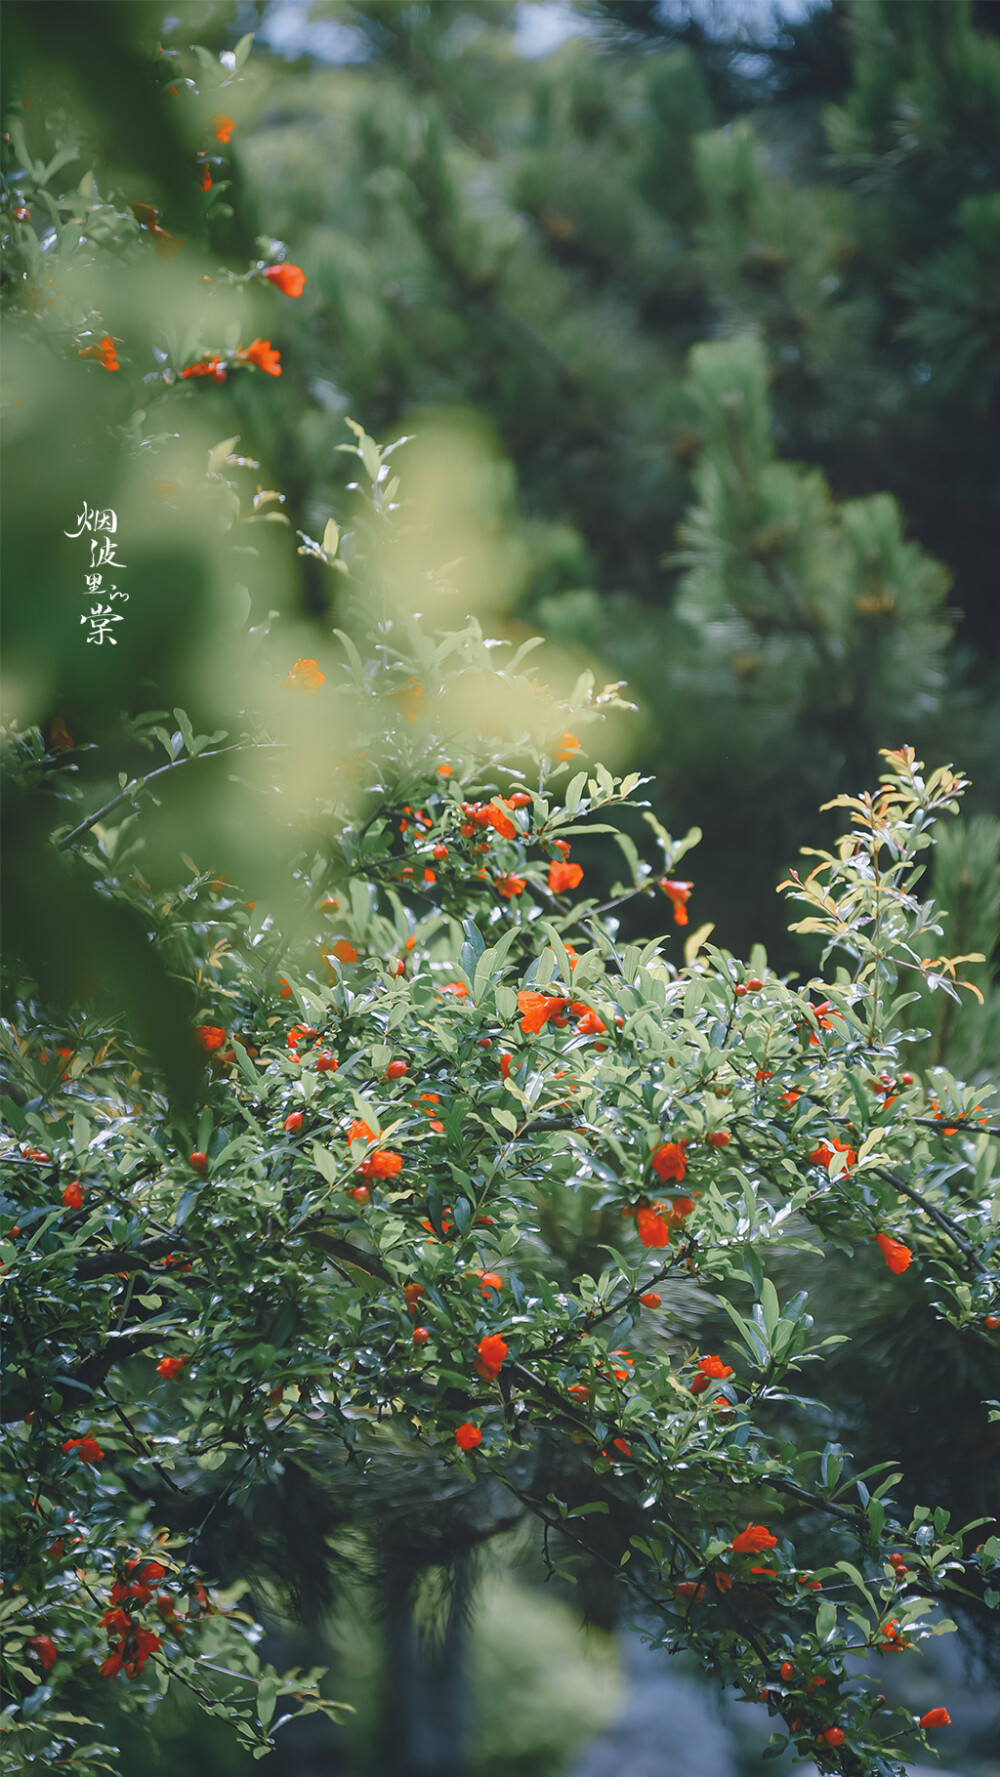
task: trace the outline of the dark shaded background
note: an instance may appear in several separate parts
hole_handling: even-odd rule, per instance
[[[159,211],[190,257],[101,287],[107,323],[125,340],[121,380],[39,343],[21,306],[19,261],[5,275],[9,394],[5,480],[5,656],[21,727],[62,714],[80,745],[75,760],[88,809],[149,756],[119,742],[123,715],[180,704],[200,731],[225,727],[243,688],[227,581],[196,503],[168,525],[150,518],[150,487],[236,433],[309,535],[348,512],[345,414],[382,438],[404,430],[440,440],[451,499],[483,513],[507,552],[490,619],[503,635],[546,634],[540,677],[588,667],[627,680],[641,709],[610,743],[655,779],[650,798],[672,832],[701,824],[691,922],[739,953],[764,938],[777,967],[810,967],[772,891],[802,843],[821,841],[820,800],[875,779],[878,748],[908,742],[971,773],[977,822],[944,849],[939,883],[959,949],[995,950],[1000,903],[997,839],[996,421],[1000,341],[1000,14],[995,6],[913,0],[777,8],[577,0],[574,32],[544,56],[524,53],[548,8],[476,3],[314,5],[311,26],[292,5],[6,4],[3,109],[31,139],[63,107],[103,177]],[[499,1527],[490,1501],[423,1502],[414,1476],[358,1511],[317,1477],[289,1476],[287,1496],[259,1499],[256,1522],[221,1525],[216,1557],[223,1580],[250,1574],[264,1610],[290,1578],[301,1621],[274,1659],[331,1659],[334,1691],[359,1703],[358,1725],[274,1756],[277,1771],[555,1773],[588,1720],[580,1665],[507,1550],[500,1589],[471,1639],[463,1624],[476,1566]],[[892,1442],[915,1500],[949,1497],[960,1521],[993,1507],[974,1477],[986,1433],[976,1414],[989,1381],[942,1337],[927,1308],[875,1269],[814,1278],[833,1326],[851,1300],[858,1336],[832,1367],[833,1403],[862,1464]],[[29,794],[5,799],[8,987],[31,975],[57,1003],[89,991],[98,962],[120,1015],[167,1058],[182,1055],[190,1010],[152,962],[131,917],[52,865],[45,838],[55,816],[41,762]],[[282,351],[283,377],[199,387],[163,411],[146,483],[129,466],[130,419],[160,343],[214,324],[186,293],[194,271],[243,270],[261,237],[279,237],[309,277],[302,301],[243,311]],[[258,27],[220,207],[206,217],[192,197],[192,143],[150,52],[198,40],[217,55]],[[130,614],[116,653],[80,648],[78,558],[62,534],[94,491],[119,510],[130,548]],[[177,844],[243,882],[262,858],[248,837],[255,817],[219,773],[206,790],[179,788],[144,864],[169,882]],[[257,528],[245,578],[255,621],[275,607],[311,654],[337,615],[330,579],[279,526]],[[985,1007],[942,1029],[919,1057],[996,1077],[1000,1002],[984,965]],[[162,1770],[243,1770],[228,1743],[176,1722],[161,1729]],[[594,1633],[595,1693],[611,1708],[615,1657]],[[607,1628],[617,1609],[595,1574],[585,1584],[588,1615]],[[539,1726],[505,1754],[512,1706]],[[148,1768],[149,1740],[134,1727],[131,1768]],[[540,1678],[510,1653],[518,1639],[536,1650]],[[16,200],[19,173],[8,157],[5,197]]]

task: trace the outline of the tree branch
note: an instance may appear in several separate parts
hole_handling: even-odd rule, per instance
[[[953,1220],[897,1175],[883,1168],[873,1168],[875,1175],[882,1178],[900,1193],[914,1201],[920,1208],[954,1243],[974,1267],[983,1275],[988,1277],[992,1275],[988,1266],[981,1260],[973,1247],[959,1232]]]
[[[93,814],[55,842],[57,850],[63,851],[67,849],[122,802],[133,800],[155,779],[200,761],[242,751],[284,748],[286,743],[274,742],[238,742],[230,746],[214,749],[173,761],[141,777],[134,779]]]

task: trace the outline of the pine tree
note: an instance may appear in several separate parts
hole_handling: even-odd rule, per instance
[[[760,342],[768,411],[758,422],[759,467],[796,507],[758,537],[736,605],[746,626],[749,579],[766,585],[767,650],[732,642],[719,693],[745,729],[725,761],[738,806],[761,796],[764,739],[776,736],[802,772],[802,813],[862,769],[873,747],[926,733],[959,734],[984,808],[996,783],[994,705],[985,667],[948,647],[944,597],[974,606],[961,636],[985,635],[991,378],[995,373],[995,201],[988,193],[993,137],[987,106],[997,45],[974,30],[966,7],[890,6],[886,39],[878,8],[818,10],[767,48],[652,7],[584,7],[594,34],[530,64],[512,54],[510,7],[401,7],[380,2],[337,9],[367,39],[373,59],[359,68],[275,74],[248,160],[264,223],[313,267],[315,307],[300,318],[313,391],[306,413],[290,398],[281,449],[295,494],[318,511],[330,503],[332,439],[348,399],[383,427],[426,408],[473,407],[490,422],[516,470],[525,564],[509,613],[612,665],[643,688],[647,731],[672,796],[698,776],[708,844],[701,863],[712,916],[735,935],[745,910],[755,932],[772,922],[771,884],[802,835],[785,768],[773,760],[769,780],[783,795],[765,810],[760,871],[732,898],[731,800],[705,788],[707,761],[725,751],[709,717],[722,641],[705,642],[721,606],[710,576],[685,561],[695,530],[703,556],[713,553],[700,464],[720,448],[687,356],[700,341]],[[899,135],[912,104],[922,118],[918,149]],[[738,59],[750,47],[764,59],[756,85]],[[949,173],[935,175],[933,144],[947,142]],[[916,539],[953,568],[952,577],[916,550]],[[785,677],[805,662],[808,676],[794,690]],[[968,90],[960,72],[984,48]],[[734,538],[719,533],[714,552],[728,555]]]

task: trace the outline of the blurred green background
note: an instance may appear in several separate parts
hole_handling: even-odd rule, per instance
[[[691,916],[737,953],[763,939],[776,967],[809,968],[772,891],[801,845],[830,835],[817,804],[875,780],[878,748],[908,743],[971,774],[970,820],[940,848],[935,886],[951,916],[944,947],[995,956],[1000,915],[996,460],[1000,322],[1000,8],[958,0],[521,0],[322,0],[9,3],[4,7],[5,413],[4,448],[5,719],[20,731],[64,719],[87,811],[151,760],[123,737],[127,717],[181,705],[198,731],[234,730],[255,668],[247,630],[279,614],[282,656],[321,655],[338,606],[335,577],[295,545],[349,514],[346,415],[380,438],[415,433],[409,472],[430,538],[419,565],[464,559],[459,592],[497,634],[547,636],[538,677],[626,679],[639,713],[608,732],[612,762],[654,774],[653,807],[673,833],[701,825]],[[274,1757],[276,1771],[557,1777],[622,1697],[612,1605],[594,1580],[586,1638],[570,1600],[542,1588],[516,1534],[498,1542],[486,1529],[478,1592],[469,1569],[448,1606],[416,1596],[437,1569],[427,1553],[376,1573],[331,1553],[337,1585],[316,1592],[292,1657],[329,1659],[332,1689],[359,1712],[335,1738]],[[40,765],[30,791],[5,798],[7,941],[14,964],[62,1006],[93,988],[96,955],[112,1002],[138,1032],[186,1031],[191,1010],[128,912],[52,862],[44,838],[57,817]],[[918,1499],[944,1492],[964,1517],[985,1506],[964,1488],[961,1424],[982,1380],[933,1334],[927,1310],[866,1276],[864,1333],[836,1374],[837,1406],[865,1460],[889,1422]],[[208,767],[177,782],[142,859],[153,886],[176,880],[178,851],[266,892],[277,853],[250,787]],[[116,509],[130,595],[116,648],[83,645],[80,542],[66,538],[85,500]],[[983,1008],[919,1007],[934,1034],[917,1059],[994,1079],[1000,1055],[1000,1002],[992,960],[975,970]],[[422,1709],[393,1690],[401,1661],[413,1694],[441,1685],[440,1718],[466,1722],[467,1756],[386,1751],[386,1719]],[[203,353],[259,336],[281,349],[282,377],[165,380]],[[225,1740],[196,1748],[181,1715],[159,1733],[161,1769],[243,1770]],[[308,276],[300,301],[228,280],[277,239]],[[239,512],[203,481],[206,452],[234,436],[250,460]],[[327,1531],[329,1504],[306,1490],[296,1557],[303,1574]],[[122,201],[150,205],[183,248],[156,258]],[[77,356],[77,341],[111,332],[121,373]],[[933,1414],[904,1408],[894,1379],[919,1367]],[[285,494],[288,527],[253,508],[255,489]],[[202,204],[192,173],[207,144],[215,187]],[[237,80],[226,59],[250,31],[255,45]],[[149,1767],[149,1740],[130,1728],[132,1770]],[[969,1729],[964,1768],[985,1770],[983,1745]],[[232,115],[232,144],[220,150],[208,119]],[[32,217],[15,219],[30,184]]]

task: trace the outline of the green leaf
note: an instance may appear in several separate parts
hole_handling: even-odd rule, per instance
[[[364,665],[358,650],[350,636],[344,631],[338,628],[334,628],[333,633],[342,643],[349,660],[353,674],[358,683],[362,683],[364,679]]]
[[[544,919],[541,923],[557,960],[562,979],[571,995],[573,978],[568,954],[566,950],[562,939],[555,927],[550,921]]]
[[[195,756],[197,752],[193,730],[190,720],[185,711],[179,708],[174,708],[173,713],[183,738],[186,749],[190,756]]]
[[[626,860],[633,882],[637,882],[640,878],[642,873],[642,866],[638,851],[632,839],[624,832],[616,831],[615,836],[616,841]]]
[[[332,1152],[321,1146],[318,1142],[314,1142],[312,1148],[312,1155],[314,1163],[317,1169],[331,1186],[335,1184],[343,1169]]]
[[[210,473],[218,473],[223,467],[239,441],[239,435],[235,435],[218,442],[208,453],[208,468]]]
[[[587,771],[580,771],[572,780],[565,790],[564,803],[567,810],[571,815],[577,812],[587,779]]]
[[[766,1365],[769,1356],[766,1343],[760,1331],[742,1318],[734,1307],[724,1298],[720,1298],[721,1304],[737,1327],[743,1340],[751,1354],[761,1366]]]
[[[265,1671],[258,1681],[257,1694],[257,1716],[262,1728],[267,1729],[274,1715],[278,1694],[278,1684],[277,1675]]]
[[[255,1089],[258,1085],[260,1077],[251,1058],[242,1043],[233,1041],[233,1049],[237,1064],[247,1080]]]
[[[845,1573],[853,1582],[857,1588],[863,1595],[874,1613],[878,1616],[878,1606],[869,1588],[859,1570],[852,1564],[844,1560],[840,1560],[835,1563],[837,1569]]]
[[[780,1317],[780,1308],[777,1294],[774,1284],[769,1278],[764,1277],[761,1288],[761,1304],[765,1325],[769,1338],[773,1342],[776,1330]]]
[[[494,1000],[498,1016],[506,1023],[512,1022],[517,1012],[517,1001],[516,992],[508,986],[501,984],[494,989]]]

